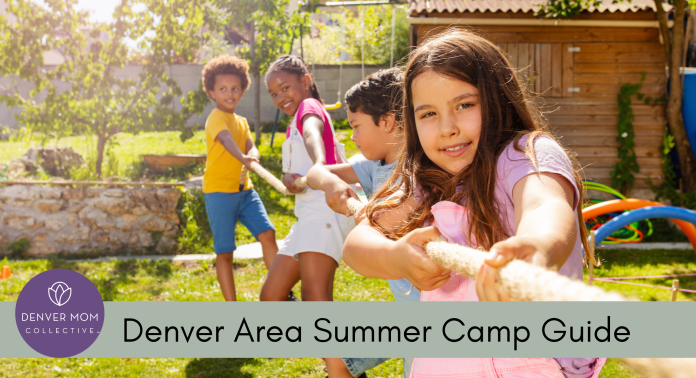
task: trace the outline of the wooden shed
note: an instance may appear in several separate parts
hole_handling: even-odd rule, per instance
[[[622,85],[628,83],[639,83],[642,71],[647,74],[641,92],[654,98],[665,95],[666,76],[664,51],[661,43],[653,0],[637,0],[616,4],[606,0],[600,8],[588,10],[570,20],[553,20],[535,15],[537,0],[411,0],[409,14],[411,46],[416,46],[426,38],[438,34],[452,26],[469,28],[493,42],[509,55],[513,65],[520,69],[520,79],[526,81],[529,89],[542,95],[544,109],[552,129],[564,145],[577,153],[586,178],[610,185],[610,168],[617,160],[617,129],[618,115],[617,96]],[[653,198],[646,180],[650,176],[655,184],[661,182],[662,174],[659,150],[666,121],[664,104],[655,106],[646,105],[634,99],[633,104],[636,154],[640,168],[631,194],[640,198]]]

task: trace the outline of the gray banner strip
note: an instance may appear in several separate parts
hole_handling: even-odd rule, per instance
[[[103,329],[97,341],[79,357],[404,357],[696,357],[696,327],[693,322],[696,314],[696,302],[523,302],[503,303],[481,302],[433,302],[427,303],[365,302],[105,302],[106,317]],[[43,357],[25,344],[15,323],[15,302],[1,302],[0,307],[0,357]],[[126,343],[125,338],[138,340]],[[152,341],[147,340],[148,328]],[[588,326],[591,336],[588,341]]]

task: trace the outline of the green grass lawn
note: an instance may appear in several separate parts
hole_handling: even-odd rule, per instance
[[[594,270],[596,277],[615,277],[661,275],[691,273],[696,272],[696,254],[692,251],[668,250],[600,250],[599,255],[604,264]],[[596,285],[606,290],[615,290],[627,296],[632,296],[644,301],[671,301],[671,290],[660,289],[613,283],[595,281]],[[628,282],[671,287],[673,278],[626,280]],[[678,277],[680,288],[696,290],[696,277]],[[692,301],[696,299],[696,294],[680,292],[677,299]]]
[[[137,134],[118,133],[112,137],[110,146],[103,166],[105,176],[116,176],[124,178],[142,161],[142,155],[153,154],[159,155],[170,154],[206,154],[205,132],[201,131],[195,133],[193,137],[184,142],[179,139],[180,132],[172,131],[170,132],[145,132]],[[45,147],[72,147],[76,152],[80,153],[87,162],[93,164],[96,160],[96,139],[85,136],[75,136],[49,141]],[[36,144],[32,142],[22,141],[11,142],[3,140],[0,144],[0,163],[7,163],[13,158],[20,157],[31,147]]]
[[[10,261],[13,277],[0,283],[0,301],[15,301],[24,285],[34,276],[46,270],[58,268],[78,271],[90,279],[98,288],[104,300],[113,301],[223,301],[215,273],[214,262],[195,262],[173,263],[169,261],[135,260],[92,263],[42,259],[30,261]],[[324,378],[323,363],[320,359],[76,359],[37,359],[0,359],[0,377],[157,377],[161,376],[174,377],[311,377]],[[336,301],[388,301],[393,300],[386,280],[364,278],[342,263],[336,274],[334,295]],[[236,260],[235,265],[235,277],[238,301],[258,301],[262,284],[267,272],[262,261]],[[371,377],[398,377],[402,374],[401,361],[393,359],[372,370]],[[295,294],[301,297],[301,282],[294,289]]]
[[[141,261],[79,262],[51,259],[10,261],[14,276],[0,284],[0,301],[15,301],[23,286],[35,275],[46,270],[55,268],[72,269],[85,275],[97,286],[104,300],[115,301],[222,301],[215,273],[214,262],[178,262],[145,260]],[[95,376],[114,377],[166,376],[185,377],[325,377],[321,359],[114,359],[0,359],[0,376],[5,377],[90,377]],[[696,270],[696,258],[693,251],[655,250],[606,250],[599,253],[605,263],[594,271],[597,277],[664,274],[692,272]],[[334,295],[336,301],[389,301],[393,300],[385,280],[363,278],[342,263],[336,274]],[[236,260],[235,267],[238,301],[257,301],[263,280],[267,272],[262,262],[249,260]],[[670,292],[665,290],[597,282],[598,286],[645,300],[669,300]],[[624,378],[641,377],[616,359],[611,359],[601,373],[601,378]],[[370,377],[398,377],[402,374],[401,361],[393,359],[369,372]],[[696,278],[680,278],[681,287],[696,289]],[[667,279],[638,282],[669,286],[672,280]],[[694,300],[693,295],[681,293],[678,300]],[[301,283],[293,289],[299,297]]]
[[[193,154],[207,155],[205,135],[205,131],[196,131],[193,137],[184,142],[179,139],[180,132],[171,131],[169,132],[145,132],[137,134],[118,133],[112,139],[103,164],[104,176],[114,176],[125,178],[137,179],[139,177],[131,177],[135,172],[142,161],[142,155]],[[85,136],[74,136],[49,141],[45,147],[71,147],[83,156],[88,163],[94,164],[96,152],[96,139]],[[0,163],[8,163],[12,159],[24,155],[28,149],[35,145],[35,142],[19,141],[0,141]],[[274,149],[270,149],[270,133],[262,133],[262,143],[257,146],[264,158],[276,159],[280,157],[280,147],[285,139],[285,133],[277,132],[274,139]],[[350,131],[337,131],[337,136],[341,142],[346,144],[346,152],[349,157],[359,152],[353,143],[349,141]]]
[[[106,301],[223,301],[217,281],[213,262],[194,262],[174,263],[165,260],[151,261],[74,262],[54,259],[40,259],[28,261],[10,261],[14,276],[0,283],[0,301],[14,301],[25,284],[38,273],[55,268],[71,269],[86,275],[97,287]],[[38,359],[0,359],[0,377],[162,377],[324,377],[323,362],[319,359]],[[144,173],[141,154],[205,154],[205,134],[198,132],[186,142],[180,142],[178,132],[117,134],[105,161],[105,175],[137,180]],[[599,249],[598,254],[604,264],[594,270],[597,277],[672,274],[696,272],[696,257],[692,251],[653,250],[645,251]],[[336,274],[334,295],[336,301],[393,301],[386,281],[363,278],[342,263]],[[277,230],[277,238],[284,238],[296,219],[293,212],[294,197],[282,195],[253,174],[252,179]],[[235,266],[238,301],[257,301],[267,271],[261,261],[237,260]],[[648,301],[671,299],[670,291],[643,287],[597,282],[597,286]],[[269,146],[270,134],[263,134],[259,147],[263,165],[279,177],[281,171],[280,146],[285,137],[283,133],[276,133],[273,150]],[[88,162],[94,161],[94,141],[85,137],[72,137],[50,142],[50,146],[70,146],[85,156]],[[624,378],[641,377],[616,359],[610,359],[601,374],[601,378]],[[24,142],[0,142],[0,164],[22,155],[31,146]],[[369,372],[370,377],[399,377],[403,373],[400,360],[393,359]],[[164,181],[180,180],[201,172],[200,168],[187,171],[170,172],[149,178]],[[359,152],[349,140],[350,132],[338,131],[338,137],[345,145],[349,157]],[[253,242],[252,235],[240,223],[236,237],[238,245]],[[682,288],[696,289],[696,277],[682,277],[679,282]],[[654,285],[671,286],[671,279],[634,280]],[[679,293],[679,300],[694,300],[694,294]],[[299,283],[294,290],[299,297],[300,287]],[[213,252],[208,249],[197,252]]]

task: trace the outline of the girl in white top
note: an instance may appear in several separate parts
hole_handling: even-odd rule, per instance
[[[333,301],[333,283],[335,271],[342,258],[342,248],[345,236],[354,224],[353,220],[332,211],[325,202],[323,192],[307,188],[298,188],[294,183],[297,178],[305,176],[313,165],[332,165],[346,161],[345,154],[336,140],[330,117],[323,107],[322,100],[307,65],[299,56],[283,55],[271,65],[266,76],[266,84],[276,107],[293,118],[287,130],[287,138],[283,145],[283,182],[291,192],[296,193],[294,210],[298,220],[292,227],[272,265],[261,292],[261,301],[283,301],[287,299],[287,294],[299,280],[303,281],[301,292],[303,301]]]

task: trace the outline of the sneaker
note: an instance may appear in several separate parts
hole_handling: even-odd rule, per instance
[[[292,291],[290,291],[289,295],[288,293],[287,301],[300,301],[300,299],[296,297]]]

